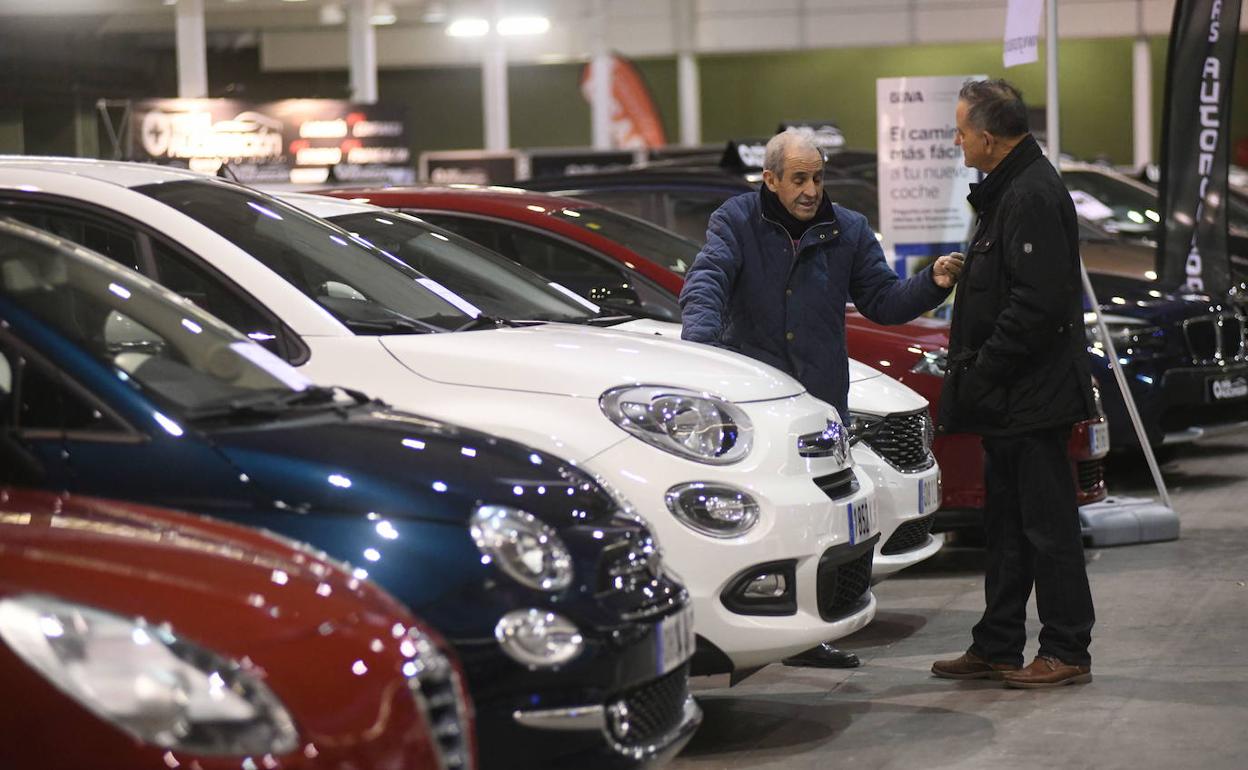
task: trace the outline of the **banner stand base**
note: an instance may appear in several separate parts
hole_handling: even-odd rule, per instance
[[[1083,536],[1095,547],[1123,545],[1177,540],[1180,536],[1179,516],[1174,510],[1151,498],[1109,497],[1103,502],[1082,506],[1079,510],[1080,519]]]

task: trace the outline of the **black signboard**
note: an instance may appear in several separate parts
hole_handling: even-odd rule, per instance
[[[420,176],[422,180],[440,184],[504,185],[512,183],[521,178],[521,156],[514,152],[466,151],[434,151],[422,153],[420,159]]]
[[[1163,224],[1157,255],[1157,271],[1163,284],[1216,295],[1224,294],[1231,286],[1230,263],[1227,247],[1227,183],[1232,79],[1241,5],[1240,0],[1178,0],[1175,5],[1168,56],[1161,152],[1160,204]]]
[[[259,104],[225,99],[155,99],[137,101],[131,104],[130,137],[125,156],[131,160],[180,165],[211,173],[228,163],[228,174],[243,182],[412,181],[415,175],[406,138],[402,110],[378,105],[358,105],[339,100],[293,99]]]
[[[639,154],[631,150],[534,150],[529,152],[529,176],[533,179],[548,177],[560,177],[625,169],[641,161]]]

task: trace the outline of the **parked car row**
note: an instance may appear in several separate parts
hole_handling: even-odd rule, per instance
[[[79,590],[23,572],[0,580],[1,660],[4,681],[36,682],[55,695],[45,706],[99,736],[101,750],[126,741],[138,765],[246,766],[473,767],[635,766],[661,763],[679,751],[701,721],[687,684],[690,674],[730,672],[736,681],[759,667],[862,628],[876,613],[871,581],[932,555],[942,542],[928,533],[941,490],[926,402],[919,395],[868,366],[855,368],[866,414],[887,425],[868,434],[777,370],[731,353],[679,341],[676,325],[619,313],[434,226],[397,213],[328,199],[283,201],[223,180],[152,166],[58,159],[0,158],[0,452],[0,478],[12,500],[0,522],[21,527],[1,548],[33,551],[49,529],[95,533],[65,544],[86,574],[130,574],[140,548],[167,596],[150,604],[137,574],[129,591],[110,578]],[[393,717],[374,744],[333,740],[343,702]],[[230,584],[218,601],[261,623],[213,631],[214,614],[186,612],[217,587],[209,572]],[[85,677],[93,672],[112,686],[155,701],[104,703]],[[347,698],[299,698],[317,687],[350,687],[358,680],[377,684]],[[135,665],[115,667],[82,652],[96,641]],[[308,630],[325,639],[296,649],[281,641]],[[306,677],[331,664],[342,677]]]

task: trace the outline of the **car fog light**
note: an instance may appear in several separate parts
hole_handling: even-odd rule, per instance
[[[701,533],[714,537],[726,538],[739,536],[754,527],[759,519],[760,507],[752,496],[745,492],[726,486],[699,482],[679,485],[670,489],[666,494],[666,503],[669,510],[691,528]]]
[[[744,587],[743,596],[748,598],[771,599],[783,597],[788,592],[788,583],[785,575],[776,573],[766,573],[755,577]]]
[[[495,636],[505,653],[514,660],[530,668],[553,667],[567,662],[578,656],[584,645],[583,637],[573,622],[557,614],[536,609],[510,611],[500,619],[495,629]]]

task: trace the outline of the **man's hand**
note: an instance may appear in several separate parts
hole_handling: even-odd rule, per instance
[[[939,257],[934,263],[932,276],[936,285],[944,289],[952,289],[960,276],[964,262],[964,254],[957,252]]]

